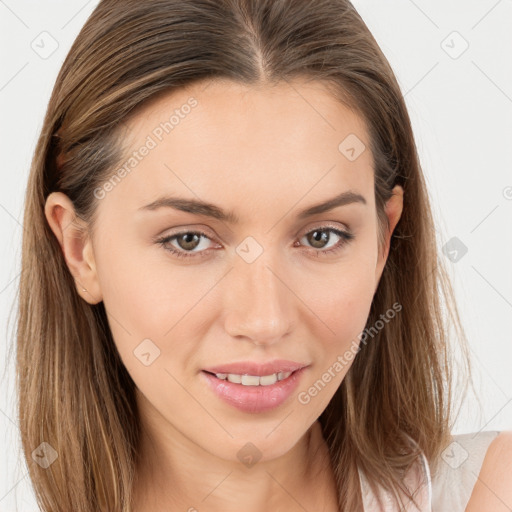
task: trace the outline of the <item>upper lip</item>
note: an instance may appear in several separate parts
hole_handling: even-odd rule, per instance
[[[206,368],[203,370],[212,373],[222,373],[242,375],[262,376],[282,372],[293,372],[309,365],[287,360],[275,360],[264,363],[259,363],[251,361],[245,361],[229,363]]]

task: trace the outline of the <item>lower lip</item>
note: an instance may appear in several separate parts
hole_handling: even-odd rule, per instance
[[[267,386],[245,386],[241,384],[232,383],[226,380],[218,379],[216,376],[204,371],[201,372],[207,380],[213,391],[223,400],[227,403],[244,412],[255,413],[260,413],[274,409],[282,405],[292,394],[297,389],[300,379],[306,368],[306,366],[294,372],[287,378]]]

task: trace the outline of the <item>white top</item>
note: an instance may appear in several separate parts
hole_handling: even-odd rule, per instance
[[[398,508],[390,494],[383,489],[379,492],[383,506],[380,506],[376,496],[372,491],[363,473],[359,473],[363,498],[364,510],[368,512],[397,512],[401,510],[405,512],[464,512],[470,498],[488,448],[491,443],[499,433],[498,431],[487,431],[452,436],[452,441],[443,451],[435,474],[431,475],[430,468],[426,458],[422,453],[417,465],[413,467],[406,477],[405,482],[408,488],[416,490],[414,497],[419,509],[411,501],[402,509]]]

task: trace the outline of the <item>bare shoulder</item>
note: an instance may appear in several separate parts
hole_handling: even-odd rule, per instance
[[[476,483],[467,506],[466,512],[480,512],[484,510],[487,512],[510,512],[512,509],[512,431],[503,431],[491,442],[488,448]]]

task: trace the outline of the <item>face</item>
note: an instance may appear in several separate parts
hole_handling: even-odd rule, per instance
[[[80,294],[91,303],[103,300],[116,346],[136,385],[141,415],[169,438],[178,435],[211,454],[232,461],[248,441],[258,448],[263,460],[278,457],[292,448],[321,414],[350,368],[387,255],[386,247],[379,253],[372,162],[367,131],[361,118],[338,102],[319,83],[285,83],[272,87],[252,88],[227,82],[211,82],[207,87],[202,83],[161,96],[141,110],[127,123],[125,171],[96,191],[99,212],[93,235],[84,248],[84,259],[73,266]],[[401,196],[398,189],[386,209],[393,229],[401,212]],[[345,193],[345,201],[316,208]]]

